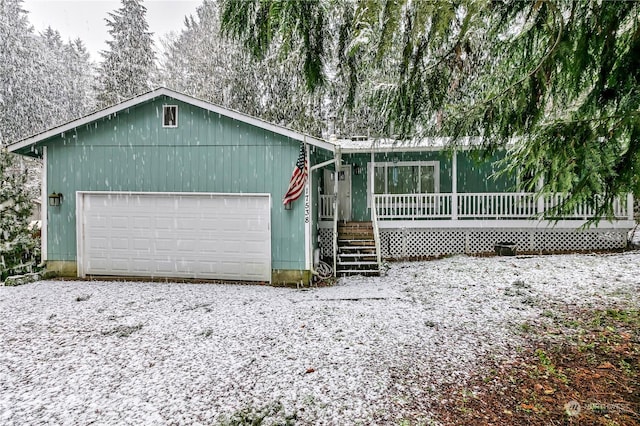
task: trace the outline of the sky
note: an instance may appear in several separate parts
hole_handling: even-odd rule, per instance
[[[97,61],[101,59],[98,52],[107,48],[106,41],[109,37],[105,20],[109,13],[121,8],[121,2],[117,0],[24,0],[23,7],[29,14],[29,20],[37,32],[43,31],[48,25],[60,32],[64,40],[80,38],[85,44],[93,60]],[[153,32],[157,49],[160,45],[159,39],[171,31],[178,32],[182,29],[185,16],[195,14],[196,9],[203,1],[183,0],[147,0],[143,3],[147,9],[147,20],[151,32]]]

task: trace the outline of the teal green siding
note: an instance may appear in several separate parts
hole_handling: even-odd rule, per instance
[[[498,168],[497,162],[505,157],[503,152],[499,152],[487,157],[482,153],[474,151],[462,151],[457,154],[458,181],[457,186],[459,193],[511,192],[515,190],[516,184],[516,179],[512,176],[502,175],[498,177],[494,176]]]
[[[301,199],[293,203],[293,210],[284,210],[281,200],[285,192],[299,152],[300,142],[169,98],[151,101],[46,141],[48,192],[56,191],[65,194],[61,207],[49,208],[48,237],[48,260],[76,260],[76,248],[75,191],[217,192],[232,193],[272,193],[271,227],[272,241],[272,269],[304,270],[304,204]],[[161,117],[163,104],[178,105],[178,128],[162,128]]]

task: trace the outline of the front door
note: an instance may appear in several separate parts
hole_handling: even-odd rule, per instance
[[[325,169],[324,188],[324,193],[328,195],[334,195],[334,180],[337,176],[338,182],[338,195],[337,199],[338,205],[338,220],[345,221],[351,220],[351,170],[352,172],[351,165],[343,165],[340,171],[336,174],[331,170]]]
[[[341,169],[338,173],[339,180],[338,185],[338,219],[342,221],[347,221],[351,220],[351,169],[351,165],[343,165]]]

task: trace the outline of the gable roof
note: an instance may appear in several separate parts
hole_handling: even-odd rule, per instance
[[[85,116],[57,126],[11,144],[7,147],[10,152],[15,152],[24,148],[84,125],[88,124],[103,118],[162,96],[166,96],[203,109],[253,126],[331,151],[335,151],[335,145],[327,141],[310,136],[276,124],[202,100],[193,97],[164,87],[160,87],[154,90]]]

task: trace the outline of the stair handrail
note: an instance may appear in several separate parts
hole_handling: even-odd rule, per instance
[[[333,276],[336,277],[337,275],[337,256],[338,234],[337,226],[338,222],[337,197],[337,193],[334,193],[333,204]]]
[[[373,229],[374,238],[376,253],[376,257],[378,269],[379,273],[381,270],[381,254],[380,241],[378,221],[377,213],[376,194],[372,194],[372,203],[371,214]]]

